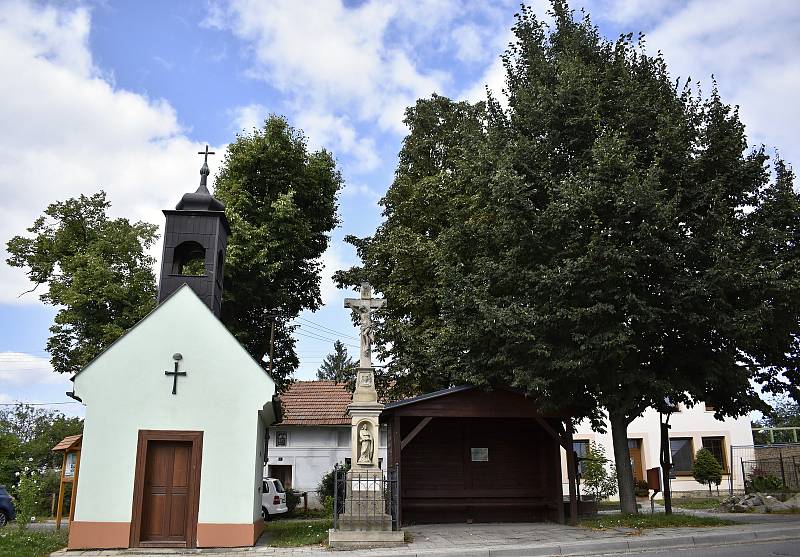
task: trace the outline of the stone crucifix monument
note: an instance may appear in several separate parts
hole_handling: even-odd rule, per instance
[[[367,284],[362,284],[359,298],[347,298],[343,305],[358,313],[360,325],[360,358],[352,401],[347,410],[352,420],[351,439],[351,470],[347,473],[344,512],[339,515],[337,529],[329,532],[330,545],[337,548],[400,545],[405,540],[402,530],[392,531],[392,520],[387,511],[384,489],[385,485],[382,470],[378,467],[379,417],[384,406],[378,402],[372,360],[372,346],[374,339],[372,312],[384,305],[385,300],[373,298],[371,287]]]

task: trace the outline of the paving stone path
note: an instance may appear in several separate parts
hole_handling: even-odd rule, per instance
[[[616,552],[637,552],[656,549],[708,546],[773,539],[800,539],[800,515],[790,516],[773,515],[768,522],[708,528],[665,528],[640,531],[624,528],[598,531],[555,524],[534,523],[528,524],[457,524],[412,526],[404,529],[414,538],[412,542],[401,548],[348,551],[332,551],[321,547],[275,548],[262,546],[229,550],[144,550],[55,552],[53,557],[100,557],[157,556],[191,554],[207,557],[315,556],[342,557],[442,557],[468,556],[475,557],[541,555],[586,555]]]

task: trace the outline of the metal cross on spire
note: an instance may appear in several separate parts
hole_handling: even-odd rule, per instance
[[[200,185],[196,193],[204,193],[208,194],[209,192],[207,188],[207,178],[210,172],[207,162],[208,155],[213,155],[216,153],[209,150],[209,146],[207,144],[204,151],[197,152],[204,155],[204,162],[201,168],[200,172],[201,176]]]
[[[201,151],[197,153],[199,154],[203,154],[204,156],[204,164],[207,164],[207,158],[209,154],[214,156],[215,152],[211,151],[209,151],[209,146],[207,145],[206,144],[205,151]]]

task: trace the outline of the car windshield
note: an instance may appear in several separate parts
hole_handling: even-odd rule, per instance
[[[275,486],[277,494],[278,493],[284,493],[285,491],[283,486],[280,480],[276,479],[272,480]]]

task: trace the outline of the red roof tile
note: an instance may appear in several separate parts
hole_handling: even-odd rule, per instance
[[[347,407],[352,401],[352,394],[348,390],[346,384],[322,380],[324,381],[297,381],[291,384],[285,393],[280,396],[282,409],[282,421],[277,425],[351,425],[351,419],[347,414]]]

